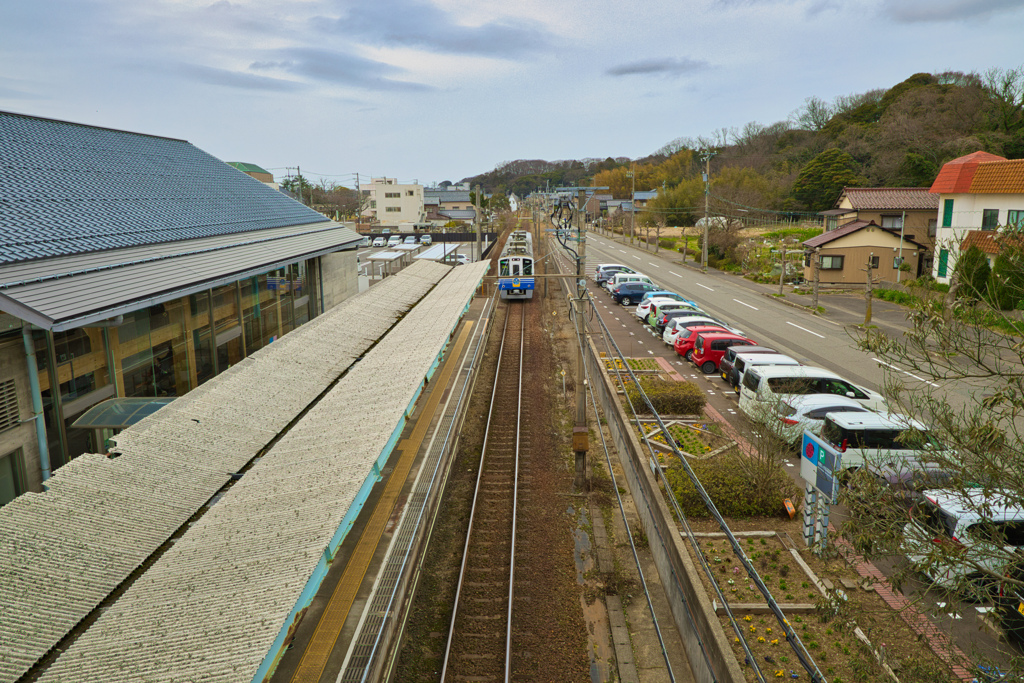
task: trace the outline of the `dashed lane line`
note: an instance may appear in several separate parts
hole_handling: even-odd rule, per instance
[[[912,378],[939,389],[939,385],[926,379],[920,377],[908,371],[886,362],[876,357],[872,359],[878,363],[889,368],[904,373]]]
[[[787,321],[787,324],[792,326],[803,331],[819,337],[820,338],[824,339],[825,336],[802,327],[791,322]]]
[[[672,275],[676,277],[682,277],[681,275],[673,271],[668,271],[670,275]]]
[[[693,283],[696,284],[698,286],[708,290],[709,291],[715,291],[715,290],[707,286],[700,283]]]
[[[755,310],[759,310],[759,309],[751,305],[734,298],[733,301],[734,301],[742,305],[752,309]]]

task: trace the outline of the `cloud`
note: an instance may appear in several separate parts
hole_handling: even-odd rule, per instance
[[[635,75],[658,75],[677,76],[692,73],[706,69],[710,66],[706,61],[687,58],[678,59],[674,58],[663,58],[638,61],[609,68],[605,73],[608,75],[617,77]]]
[[[382,62],[367,59],[350,54],[317,48],[285,48],[273,52],[277,59],[253,62],[249,68],[260,71],[279,70],[308,79],[334,85],[342,85],[375,90],[398,91],[428,91],[434,89],[428,85],[407,81],[395,80],[390,77],[405,73],[400,69]]]
[[[305,88],[304,83],[243,72],[192,64],[183,64],[178,68],[181,72],[195,80],[209,84],[243,89],[282,92],[296,91]]]
[[[333,20],[330,31],[335,34],[352,36],[371,43],[393,47],[417,47],[431,52],[465,54],[505,58],[512,58],[551,49],[553,35],[537,22],[508,18],[498,19],[475,26],[460,24],[457,16],[419,0],[392,0],[386,3],[377,3],[360,0],[352,5],[344,15]]]
[[[950,21],[986,17],[994,14],[1018,10],[1024,7],[1024,0],[883,0],[881,8],[883,13],[902,23],[924,23]]]

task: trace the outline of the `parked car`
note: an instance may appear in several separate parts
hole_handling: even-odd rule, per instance
[[[675,340],[680,332],[688,328],[698,326],[719,326],[732,332],[738,332],[730,328],[723,322],[710,316],[704,315],[700,316],[682,316],[669,319],[663,331],[662,336],[663,341],[670,346],[674,346]]]
[[[645,282],[653,287],[645,291],[649,291],[660,288],[654,286],[653,283],[648,276],[637,272],[629,273],[621,271],[611,277],[604,285],[610,293],[622,284],[630,282]]]
[[[876,482],[888,492],[893,502],[898,501],[901,508],[900,513],[908,513],[917,505],[922,504],[926,492],[932,489],[949,488],[954,482],[954,475],[935,462],[921,461],[908,459],[876,466],[866,465],[859,470],[857,477],[850,480],[851,492],[857,488],[866,488],[859,483],[866,477]],[[878,505],[877,495],[872,495],[872,504]]]
[[[764,422],[773,417],[777,403],[789,396],[805,394],[827,394],[843,396],[854,399],[870,410],[887,410],[888,406],[883,396],[877,392],[852,383],[833,372],[818,367],[802,366],[768,366],[751,368],[744,373],[740,387],[739,409],[756,422]]]
[[[391,235],[388,239],[387,246],[390,247],[396,246],[402,243],[402,237],[399,235]]]
[[[903,528],[903,551],[912,565],[931,579],[933,583],[947,588],[968,589],[978,598],[986,597],[989,592],[998,586],[999,577],[1005,576],[1015,563],[1015,555],[1024,545],[1024,511],[1018,503],[1019,495],[993,492],[986,489],[957,489],[926,490],[922,502],[911,511],[911,520]]]
[[[818,435],[826,415],[831,412],[867,412],[868,409],[855,400],[847,397],[824,394],[793,395],[779,402],[777,408],[777,421],[769,424],[783,440],[799,448],[805,428]]]
[[[652,327],[657,327],[659,319],[676,310],[697,311],[701,310],[690,305],[691,304],[675,301],[664,301],[651,305],[645,322]],[[664,322],[667,324],[667,317]]]
[[[386,244],[385,238],[379,236],[374,238],[372,245],[374,247],[384,247]]]
[[[723,326],[712,324],[708,324],[685,328],[676,338],[674,344],[675,352],[687,360],[691,359],[694,346],[697,338],[701,333],[714,331],[723,332],[727,331]]]
[[[359,242],[358,245],[361,247],[368,247],[370,244],[370,240],[369,236],[363,236]]]
[[[432,244],[432,236],[428,234],[420,236],[420,244],[424,246],[428,246]]]
[[[594,280],[599,286],[604,286],[611,277],[620,272],[635,273],[636,271],[626,266],[619,264],[602,264],[595,272]]]
[[[779,353],[775,350],[764,346],[740,346],[735,349],[727,349],[719,367],[720,374],[723,380],[729,385],[738,390],[739,378],[739,374],[734,372],[734,361],[737,353],[742,352],[746,354],[767,353]]]
[[[734,388],[735,392],[739,393],[740,384],[747,370],[752,367],[773,366],[798,366],[802,364],[799,361],[791,357],[784,354],[759,354],[755,353],[748,356],[741,352],[736,355],[733,364],[732,375],[737,378],[737,383]]]
[[[646,320],[651,311],[653,306],[661,303],[676,302],[677,300],[665,297],[653,297],[649,296],[650,292],[645,292],[644,296],[638,304],[634,312],[637,317],[642,321]]]
[[[704,311],[694,310],[687,308],[680,308],[664,312],[655,322],[654,329],[658,335],[663,335],[666,327],[672,320],[680,318],[708,318],[714,321],[715,324],[720,325],[728,331],[742,334],[742,332],[735,329],[725,321],[710,315]]]
[[[724,355],[725,351],[729,346],[744,345],[755,346],[756,342],[752,340],[723,330],[721,333],[715,332],[702,333],[698,335],[694,345],[694,349],[690,359],[704,374],[711,374],[717,371],[719,363]]]
[[[612,293],[615,302],[628,306],[642,297],[644,293],[657,286],[647,282],[627,282],[618,286]]]
[[[689,304],[698,309],[699,305],[695,302],[684,297],[677,293],[665,290],[649,292],[644,298],[655,298],[653,297],[671,299]]]
[[[415,245],[417,242],[417,238],[413,235],[409,235],[404,238],[404,244],[410,245],[409,244]]]
[[[842,453],[842,468],[846,470],[861,467],[867,463],[875,466],[907,460],[924,461],[934,461],[936,456],[943,453],[944,447],[930,432],[925,424],[908,416],[890,413],[865,412],[861,413],[831,412],[825,415],[820,434],[821,438]]]
[[[995,608],[1000,617],[1002,627],[1005,633],[1021,642],[1024,642],[1024,549],[1018,548],[1015,553],[1015,557],[1007,569],[1005,576],[1009,580],[1002,583],[995,601]]]

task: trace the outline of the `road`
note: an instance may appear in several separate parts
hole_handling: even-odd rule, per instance
[[[812,315],[808,310],[785,304],[770,294],[778,290],[714,270],[702,273],[691,265],[681,265],[679,253],[662,250],[657,254],[592,233],[587,234],[587,274],[592,273],[597,263],[623,263],[649,276],[656,284],[697,301],[703,309],[729,322],[758,342],[777,349],[806,363],[833,370],[851,381],[877,391],[883,391],[887,372],[895,373],[909,391],[933,390],[956,406],[974,402],[969,397],[972,387],[952,383],[944,386],[885,362],[857,348],[853,327],[863,322],[864,302],[858,295],[823,296],[820,303],[828,309],[827,317]],[[685,378],[704,383],[710,405],[720,412],[738,432],[750,438],[753,426],[738,410],[736,397],[715,375],[704,376],[640,323],[630,307],[619,306],[588,279],[598,310],[622,352],[629,357],[660,356],[669,360]],[[1004,662],[1007,645],[983,628],[980,619],[990,611],[990,606],[959,604],[936,610],[939,615],[931,618],[945,631],[952,633],[958,645],[967,652],[977,651]],[[891,335],[900,337],[907,326],[902,307],[876,300],[872,322]],[[903,586],[906,596],[921,599],[925,608],[945,605],[943,598],[919,581]],[[799,473],[799,457],[795,452],[786,465],[791,475],[803,486]],[[891,574],[900,557],[876,563],[887,575]],[[841,523],[844,511],[841,505],[833,508],[832,522]],[[1021,648],[1012,646],[1019,655]]]

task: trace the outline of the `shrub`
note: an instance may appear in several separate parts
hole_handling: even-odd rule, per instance
[[[1018,304],[1024,297],[1024,259],[1017,249],[1004,248],[999,253],[991,270],[988,292],[992,305],[1000,310],[1011,310],[1016,308]]]
[[[918,299],[913,295],[907,292],[900,290],[894,290],[882,288],[873,290],[874,295],[878,298],[882,300],[888,301],[902,305],[913,305]]]
[[[705,393],[693,383],[667,380],[654,377],[641,377],[637,380],[657,414],[673,415],[701,414],[707,400]],[[639,388],[634,384],[629,384],[626,389],[627,395],[638,414],[649,414],[650,410],[641,396]]]
[[[672,250],[676,248],[677,241],[672,238],[663,238],[665,237],[659,239],[659,246],[662,248]]]
[[[730,517],[788,517],[783,501],[788,497],[796,505],[800,500],[798,488],[781,465],[775,466],[770,482],[758,484],[754,477],[749,474],[749,463],[746,456],[735,452],[711,459],[692,462],[691,466],[696,476],[721,514]],[[685,515],[692,517],[708,517],[709,513],[689,477],[682,468],[674,467],[666,473],[669,482]]]
[[[961,255],[956,264],[955,271],[959,278],[960,285],[957,291],[957,298],[975,301],[984,299],[987,294],[991,272],[987,257],[976,245],[972,245]]]

